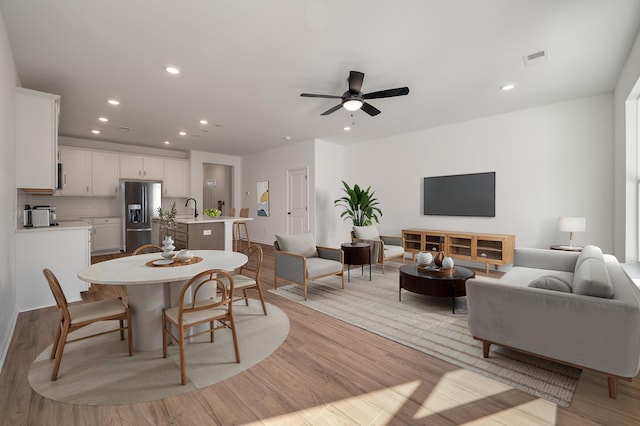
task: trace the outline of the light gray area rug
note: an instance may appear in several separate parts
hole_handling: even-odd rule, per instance
[[[107,405],[128,404],[159,399],[188,392],[206,387],[239,373],[263,360],[280,346],[289,333],[289,319],[283,311],[267,303],[268,316],[264,316],[259,301],[251,300],[248,308],[243,302],[233,306],[238,336],[241,363],[236,363],[230,330],[221,329],[215,332],[215,342],[211,344],[206,333],[185,346],[188,381],[184,386],[180,384],[180,363],[177,345],[170,345],[167,359],[162,357],[162,350],[147,352],[135,352],[132,357],[128,356],[127,341],[119,341],[119,333],[113,333],[69,344],[65,348],[57,381],[50,382],[53,361],[49,359],[51,345],[38,356],[29,370],[28,379],[32,388],[44,397],[61,402],[90,405]],[[88,334],[98,328],[113,327],[113,324],[103,323],[88,326],[75,332]]]
[[[577,385],[581,370],[493,345],[488,359],[483,359],[481,342],[475,340],[469,335],[466,311],[466,297],[456,298],[456,314],[451,313],[451,299],[428,297],[402,290],[402,302],[398,301],[398,268],[386,264],[384,274],[374,271],[371,282],[366,273],[363,278],[357,269],[351,271],[351,282],[345,281],[345,289],[341,290],[339,277],[328,277],[308,285],[308,300],[304,302],[302,286],[290,285],[269,291],[379,335],[423,352],[455,365],[472,371],[562,406],[568,406]]]

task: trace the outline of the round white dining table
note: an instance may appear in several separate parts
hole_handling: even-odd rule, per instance
[[[132,310],[133,337],[135,351],[150,351],[162,348],[162,326],[161,321],[163,308],[177,305],[180,291],[185,282],[202,271],[213,269],[232,271],[246,263],[248,259],[245,254],[224,250],[191,250],[192,254],[203,259],[197,263],[168,267],[145,265],[150,261],[164,259],[157,253],[122,257],[94,264],[78,272],[78,278],[83,281],[98,284],[127,286],[128,303]]]

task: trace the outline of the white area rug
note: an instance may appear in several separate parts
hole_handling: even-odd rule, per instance
[[[188,392],[211,385],[239,373],[263,360],[282,344],[289,332],[289,319],[283,311],[267,303],[268,316],[264,316],[259,301],[251,300],[248,308],[242,302],[233,306],[238,336],[241,363],[236,363],[230,330],[218,330],[215,334],[215,342],[211,345],[207,335],[199,336],[197,341],[186,345],[186,352],[188,383],[184,386],[180,384],[180,363],[177,345],[170,345],[167,359],[162,357],[162,349],[149,352],[135,352],[132,357],[128,356],[127,341],[120,341],[117,332],[69,344],[65,348],[57,381],[50,382],[53,360],[49,359],[51,345],[39,355],[30,368],[28,378],[31,387],[42,396],[57,401],[75,404],[96,405],[107,405],[128,404],[159,399]],[[104,323],[88,326],[73,333],[88,333],[90,327],[113,327],[113,324]]]
[[[458,366],[472,371],[562,406],[568,406],[575,390],[581,370],[492,345],[489,359],[483,359],[481,343],[472,338],[468,330],[465,297],[456,298],[456,314],[451,313],[451,298],[435,298],[402,291],[402,302],[398,302],[398,268],[386,263],[384,275],[375,270],[371,281],[357,269],[351,270],[351,282],[345,281],[345,289],[341,290],[339,277],[330,277],[316,281],[308,286],[308,300],[304,302],[302,286],[290,285],[269,291],[379,335],[423,352]]]

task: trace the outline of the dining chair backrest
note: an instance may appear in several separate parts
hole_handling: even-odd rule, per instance
[[[245,250],[245,254],[248,259],[246,263],[239,269],[239,274],[246,275],[246,272],[251,272],[254,278],[258,283],[262,263],[263,259],[263,252],[261,246],[257,244],[252,244]]]
[[[233,217],[235,217],[236,213],[236,209],[237,208],[233,207],[231,208],[230,208],[228,212],[228,216]]]
[[[232,315],[232,301],[234,289],[234,281],[232,276],[229,272],[219,269],[209,269],[198,274],[193,277],[184,284],[180,293],[178,308],[178,323],[183,324],[183,314],[216,308],[221,308],[225,309]],[[214,284],[216,288],[216,297],[208,300],[204,302],[198,298],[198,294],[201,290],[206,291],[210,288],[204,285],[209,283]],[[191,292],[191,301],[184,300]],[[230,284],[228,289],[226,283]]]
[[[63,291],[57,278],[52,271],[48,269],[44,269],[43,273],[45,276],[47,281],[56,303],[57,308],[63,317],[65,321],[70,322],[70,315],[68,309],[68,303]]]
[[[240,211],[240,217],[245,217],[245,218],[249,217],[249,208],[241,208]]]
[[[162,252],[163,250],[161,246],[154,244],[146,244],[137,248],[133,251],[132,255],[147,254],[147,253]]]

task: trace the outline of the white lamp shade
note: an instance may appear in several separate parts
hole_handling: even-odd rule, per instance
[[[558,230],[562,232],[584,232],[586,228],[586,218],[582,217],[558,217]]]

